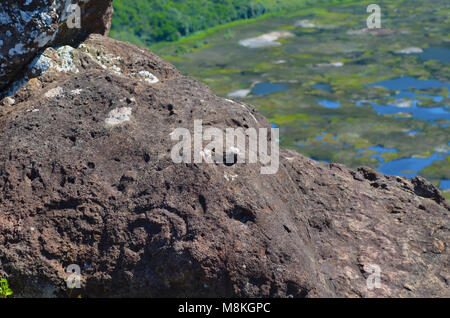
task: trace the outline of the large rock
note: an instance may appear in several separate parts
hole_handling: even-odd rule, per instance
[[[2,100],[0,122],[0,276],[7,276],[16,294],[27,296],[67,296],[66,269],[71,264],[78,264],[82,271],[82,296],[87,297],[135,296],[154,297],[166,296],[263,297],[361,297],[450,296],[449,249],[450,236],[449,205],[434,186],[419,177],[411,181],[401,177],[384,176],[368,168],[353,171],[341,165],[319,163],[287,150],[281,151],[280,169],[276,175],[260,174],[260,164],[176,164],[171,160],[170,151],[174,144],[169,135],[175,128],[184,127],[192,131],[194,119],[202,119],[204,126],[270,128],[269,122],[250,106],[217,97],[204,85],[179,73],[174,67],[146,50],[93,34],[79,47],[49,48],[29,66],[25,73],[35,74],[13,95]],[[380,285],[370,291],[366,283],[373,270],[378,268],[381,276]],[[116,125],[110,117],[121,113],[128,120]]]
[[[75,43],[83,39],[90,33],[97,33],[105,35],[109,32],[113,10],[112,5],[112,0],[10,0],[2,0],[0,4],[0,93],[16,79],[39,51],[51,45]],[[80,28],[73,22],[70,5],[73,3],[79,6],[81,14]]]

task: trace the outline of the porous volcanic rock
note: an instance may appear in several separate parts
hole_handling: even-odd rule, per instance
[[[279,172],[272,175],[260,174],[261,164],[175,164],[169,155],[174,144],[169,135],[177,128],[183,127],[192,131],[194,120],[201,119],[205,127],[271,128],[269,122],[249,105],[216,97],[204,84],[181,74],[171,65],[147,50],[98,35],[92,35],[78,47],[47,48],[26,70],[36,76],[29,80],[13,95],[3,99],[0,115],[0,275],[8,278],[13,290],[20,296],[68,296],[66,267],[74,263],[81,267],[83,297],[383,297],[450,297],[449,250],[449,205],[434,186],[422,178],[409,179],[383,175],[369,168],[351,170],[342,165],[318,163],[290,150],[281,150]],[[380,284],[370,291],[366,282],[375,267],[380,270]]]
[[[106,36],[109,31],[113,12],[112,0],[9,0],[2,0],[0,4],[0,90],[4,89],[20,76],[23,70],[40,50],[52,45],[75,43],[85,38],[92,33],[98,33]],[[79,5],[81,14],[81,28],[68,28],[67,21],[71,21],[71,4]]]

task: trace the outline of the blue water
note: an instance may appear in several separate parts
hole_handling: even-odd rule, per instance
[[[395,149],[393,148],[387,148],[380,146],[373,146],[368,148],[370,150],[377,152],[377,154],[371,156],[370,158],[375,158],[380,162],[384,162],[384,160],[381,156],[380,154],[383,153],[395,153],[399,152]]]
[[[255,95],[260,95],[258,96],[265,95],[284,91],[288,89],[288,84],[282,83],[277,83],[266,82],[262,83],[259,83],[254,86],[251,92]]]
[[[388,114],[409,113],[412,118],[419,119],[431,122],[444,119],[450,121],[450,108],[448,105],[439,105],[445,99],[440,95],[420,94],[416,94],[414,90],[423,90],[441,88],[446,88],[450,90],[450,84],[433,79],[425,80],[421,80],[411,77],[401,77],[393,79],[379,82],[367,86],[382,86],[390,90],[394,91],[390,97],[396,101],[385,106],[372,101],[358,101],[357,106],[369,105],[380,115]],[[398,153],[397,149],[385,147],[381,145],[377,145],[366,149],[358,149],[359,155],[356,157],[361,157],[365,151],[370,150],[377,153],[370,158],[375,158],[379,163],[378,170],[385,174],[403,176],[410,178],[417,176],[420,171],[437,161],[444,160],[450,153],[436,153],[426,158],[402,158],[386,162],[382,157],[382,153]],[[328,108],[339,108],[342,104],[324,99],[317,102],[322,106]],[[422,100],[418,97],[423,97],[428,98],[438,103],[438,107],[421,107]],[[450,180],[442,180],[441,185],[441,189],[446,189],[450,188]],[[416,135],[421,131],[417,130],[412,130],[407,132],[411,137]],[[323,141],[323,136],[319,136],[315,139]],[[306,147],[302,143],[298,143],[298,147]],[[313,88],[321,88],[319,85]]]
[[[417,102],[413,102],[412,106],[407,108],[390,105],[379,105],[373,102],[372,108],[376,111],[378,115],[391,114],[403,113],[407,113],[411,114],[412,118],[423,119],[421,120],[432,121],[443,119],[450,120],[450,112],[444,107],[437,107],[429,108],[421,107],[417,106]]]
[[[450,61],[450,49],[445,48],[433,47],[429,47],[431,48],[426,48],[423,53],[417,54],[422,61],[435,60],[437,60],[443,63],[449,63]]]
[[[376,152],[385,153],[387,152],[392,153],[396,153],[398,152],[397,149],[393,148],[387,148],[380,146],[374,146],[367,148],[369,149]]]
[[[421,131],[417,130],[412,130],[407,133],[411,136],[415,136]]]
[[[441,188],[439,189],[446,190],[450,189],[450,180],[441,180],[440,187]]]
[[[312,145],[306,145],[301,142],[298,142],[295,144],[299,147],[312,147]]]
[[[444,97],[442,96],[435,96],[423,95],[426,97],[430,97],[434,100],[433,101],[438,103],[444,100]]]
[[[436,80],[432,79],[424,80],[420,80],[413,77],[406,76],[393,79],[382,81],[372,84],[368,85],[369,87],[382,86],[388,89],[393,90],[408,90],[409,88],[424,89],[446,87],[450,90],[450,84],[446,83]]]
[[[411,91],[401,91],[395,95],[391,96],[394,98],[398,99],[402,99],[407,98],[414,99],[417,97],[426,97],[431,99],[435,102],[439,102],[438,103],[444,100],[444,97],[442,96],[435,96],[424,94],[417,94]]]
[[[416,89],[445,88],[450,89],[450,83],[446,83],[433,79],[425,80],[421,80],[411,77],[401,77],[368,85],[369,87],[382,86],[388,89],[400,91],[394,95],[390,96],[400,101],[406,98],[411,100],[411,107],[400,107],[397,103],[386,105],[381,105],[374,102],[366,102],[376,111],[378,115],[405,113],[409,113],[412,118],[425,120],[428,121],[434,121],[443,119],[450,120],[450,112],[448,106],[444,105],[437,107],[420,107],[421,100],[417,99],[417,97],[427,97],[438,103],[442,102],[444,98],[441,96],[435,96],[424,94],[417,94],[409,89]],[[362,106],[364,102],[358,101],[356,105]]]
[[[388,175],[403,176],[410,178],[417,176],[420,171],[426,167],[430,166],[432,164],[436,161],[444,160],[446,156],[450,155],[450,152],[444,153],[436,153],[427,158],[402,158],[385,162],[381,155],[383,153],[398,153],[397,149],[393,148],[387,148],[380,145],[377,146],[373,146],[366,149],[357,149],[360,154],[367,150],[371,150],[378,153],[369,158],[376,158],[380,162],[380,166],[377,169],[381,172]],[[444,186],[446,186],[445,180],[443,180]],[[357,157],[362,158],[359,154]],[[450,184],[447,184],[448,187]]]
[[[402,176],[410,178],[417,176],[418,172],[431,164],[436,161],[444,160],[446,158],[442,154],[436,153],[427,158],[404,158],[390,161],[383,164],[377,168],[382,173],[390,175]]]
[[[312,88],[321,90],[326,91],[332,93],[333,91],[330,85],[326,84],[314,84],[313,83]]]
[[[329,100],[323,99],[318,102],[319,105],[321,105],[326,108],[331,109],[335,109],[340,107],[342,105],[338,102],[331,101]]]

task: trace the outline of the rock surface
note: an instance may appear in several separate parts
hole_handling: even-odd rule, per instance
[[[82,297],[163,297],[386,297],[450,297],[449,248],[450,236],[449,205],[434,186],[422,178],[412,180],[384,175],[368,168],[353,171],[341,165],[319,163],[287,150],[282,150],[280,168],[276,175],[261,175],[260,164],[174,164],[169,154],[174,145],[169,135],[175,128],[184,127],[192,131],[194,119],[202,119],[204,126],[270,128],[269,122],[249,105],[216,97],[206,86],[181,74],[171,65],[146,50],[97,35],[92,35],[78,47],[47,48],[25,71],[32,75],[15,94],[3,99],[0,116],[0,267],[0,276],[7,276],[14,291],[21,296],[67,296],[66,269],[72,263],[82,267]],[[380,270],[381,284],[371,291],[366,286],[375,264]]]
[[[0,91],[9,85],[22,73],[24,69],[40,50],[52,45],[77,43],[91,33],[97,33],[105,35],[109,32],[113,10],[112,5],[112,0],[25,0],[21,1],[13,0],[3,0],[0,4]],[[71,4],[79,5],[81,16],[79,28],[67,22],[73,22]]]

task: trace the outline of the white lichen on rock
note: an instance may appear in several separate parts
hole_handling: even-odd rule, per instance
[[[52,69],[56,71],[65,73],[69,72],[80,73],[74,62],[75,54],[75,48],[66,45],[56,49],[56,51],[52,48],[48,48],[33,61],[30,65],[30,70],[33,75],[40,75],[47,71],[47,70]],[[54,53],[56,53],[56,57],[55,57]]]
[[[80,95],[83,90],[81,89],[77,89],[70,91],[70,94],[74,96],[79,95]]]
[[[111,54],[106,52],[103,48],[99,47],[92,47],[82,44],[78,48],[83,52],[87,54],[94,62],[104,69],[112,72],[118,75],[122,75],[122,71],[119,66],[122,59],[120,56],[115,56]]]
[[[156,76],[149,72],[145,70],[141,71],[140,70],[139,74],[144,80],[145,81],[151,84],[158,83],[159,81],[159,80]]]
[[[48,98],[55,98],[61,96],[62,96],[63,92],[64,92],[62,87],[58,86],[58,87],[51,89],[44,94],[45,97]]]
[[[21,55],[26,53],[30,50],[26,48],[25,48],[23,44],[21,43],[19,43],[15,45],[15,47],[10,49],[8,53],[11,57],[15,55]]]
[[[239,175],[235,175],[229,174],[225,172],[224,173],[224,177],[227,181],[231,181],[229,180],[234,181],[238,176]]]
[[[113,110],[109,113],[107,118],[105,119],[105,123],[108,125],[114,126],[130,120],[130,117],[132,113],[132,108],[128,107],[120,107],[122,108],[117,108]]]
[[[35,60],[31,63],[30,68],[32,73],[35,74],[41,74],[43,73],[51,67],[53,66],[52,60],[50,58],[46,56],[44,51],[44,53],[35,58]]]
[[[12,97],[7,97],[3,100],[3,104],[6,106],[13,106],[15,103],[15,99],[11,98]]]
[[[66,45],[61,47],[56,50],[57,54],[61,59],[61,60],[60,64],[55,65],[55,68],[60,72],[72,72],[70,71],[77,73],[79,72],[78,68],[75,66],[74,61],[74,51],[75,51],[73,47]]]

